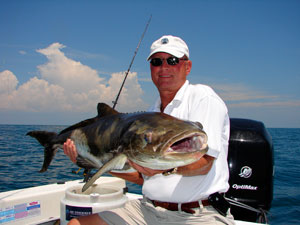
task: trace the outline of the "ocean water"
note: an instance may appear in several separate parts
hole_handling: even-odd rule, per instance
[[[79,175],[73,174],[72,171],[78,169],[60,150],[56,155],[47,172],[43,173],[38,173],[43,161],[43,149],[37,141],[30,137],[25,135],[28,131],[37,130],[60,131],[64,126],[26,125],[0,125],[0,192],[59,182],[73,180],[83,178]],[[274,146],[274,160],[275,164],[274,191],[273,199],[269,217],[269,224],[300,224],[300,153],[300,129],[272,128],[268,130],[272,138]],[[130,192],[140,193],[141,189],[140,186],[128,183],[128,187]]]

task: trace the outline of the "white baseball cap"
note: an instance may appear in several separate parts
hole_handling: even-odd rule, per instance
[[[169,35],[165,35],[160,38],[152,43],[150,50],[150,54],[147,59],[148,61],[152,55],[158,52],[162,52],[170,54],[178,58],[182,58],[184,55],[188,57],[189,59],[189,50],[187,45],[181,38]]]

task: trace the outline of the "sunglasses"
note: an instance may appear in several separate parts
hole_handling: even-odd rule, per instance
[[[161,66],[162,65],[164,60],[166,60],[168,65],[176,65],[178,64],[180,60],[189,60],[187,59],[180,59],[176,57],[170,57],[166,59],[156,58],[152,58],[150,61],[151,65],[157,67],[157,66]]]

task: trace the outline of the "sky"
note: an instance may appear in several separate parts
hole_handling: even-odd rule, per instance
[[[108,1],[52,0],[0,0],[0,124],[34,124],[69,125],[96,115],[96,106],[98,102],[104,102],[112,106],[146,25],[151,15],[151,21],[139,48],[115,110],[122,112],[145,111],[158,99],[158,93],[151,80],[149,64],[146,59],[152,43],[163,35],[172,35],[181,37],[188,44],[193,65],[188,78],[191,84],[201,83],[211,86],[227,105],[230,117],[251,119],[261,121],[269,128],[300,128],[300,0],[175,0],[112,0]]]

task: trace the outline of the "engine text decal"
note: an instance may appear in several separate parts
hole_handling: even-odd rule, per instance
[[[258,188],[257,186],[247,185],[242,185],[234,184],[233,183],[232,188],[238,190],[240,189],[245,190],[251,190],[255,191],[259,189]]]

